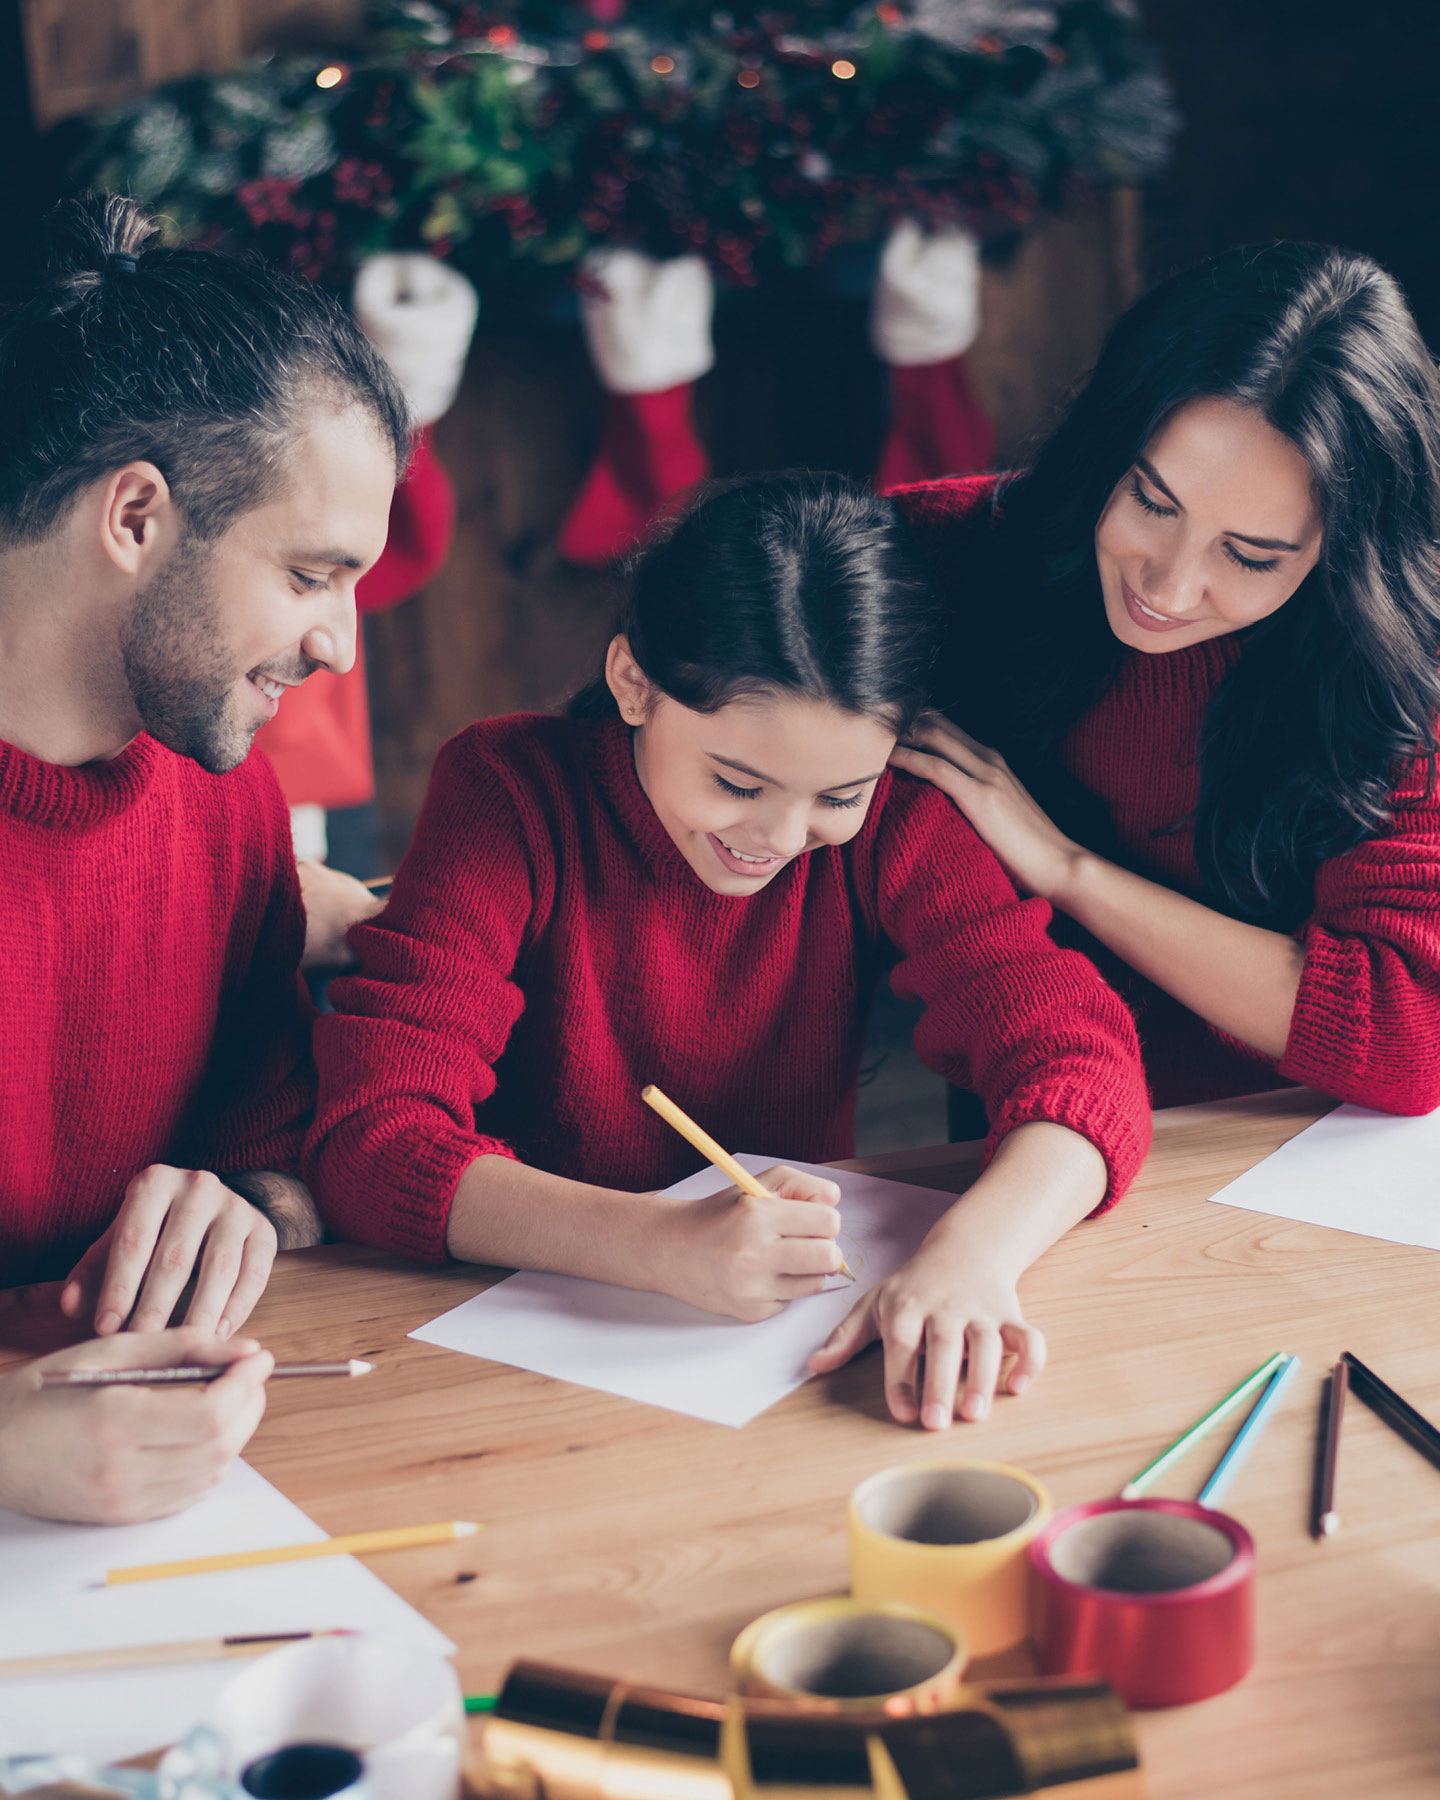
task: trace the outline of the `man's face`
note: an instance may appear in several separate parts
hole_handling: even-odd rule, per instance
[[[166,746],[218,774],[244,761],[257,729],[275,715],[282,691],[322,667],[343,673],[354,664],[356,628],[355,586],[384,549],[395,476],[394,454],[367,411],[317,412],[291,450],[287,477],[281,495],[243,514],[213,542],[184,537],[150,584],[138,592],[120,642],[125,671],[143,728]]]

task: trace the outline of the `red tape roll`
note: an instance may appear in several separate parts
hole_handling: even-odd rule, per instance
[[[1132,1708],[1156,1708],[1188,1703],[1222,1692],[1242,1679],[1252,1665],[1254,1646],[1253,1599],[1254,1545],[1246,1529],[1229,1516],[1189,1501],[1145,1498],[1128,1501],[1116,1498],[1070,1508],[1056,1515],[1031,1543],[1032,1632],[1045,1674],[1095,1673],[1109,1681]]]

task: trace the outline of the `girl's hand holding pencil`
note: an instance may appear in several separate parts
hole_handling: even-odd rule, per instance
[[[836,1183],[783,1167],[766,1171],[759,1180],[769,1193],[762,1197],[731,1187],[695,1200],[675,1201],[661,1251],[663,1291],[694,1305],[751,1323],[770,1318],[792,1300],[821,1292],[842,1271],[843,1257],[837,1240],[840,1229],[839,1189]]]

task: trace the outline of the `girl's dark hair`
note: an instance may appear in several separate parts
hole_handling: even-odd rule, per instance
[[[406,405],[393,374],[342,306],[320,289],[249,260],[162,245],[156,223],[134,202],[121,196],[88,194],[59,204],[45,220],[50,282],[0,322],[0,545],[34,541],[48,534],[84,486],[132,460],[152,461],[167,478],[189,534],[210,539],[283,485],[290,446],[311,404],[335,403],[365,407],[402,467],[409,447]]]
[[[630,596],[618,623],[640,668],[657,689],[691,710],[709,713],[744,695],[778,691],[829,701],[847,712],[875,716],[900,733],[926,704],[938,632],[938,608],[896,505],[833,473],[785,472],[711,483],[700,489],[685,512],[635,563]],[[593,718],[615,715],[615,703],[602,677],[570,702],[572,715]]]
[[[1237,916],[1283,927],[1298,925],[1310,905],[1316,866],[1368,837],[1384,822],[1397,762],[1418,753],[1434,758],[1440,676],[1440,383],[1396,282],[1368,258],[1328,246],[1283,243],[1234,249],[1162,283],[1121,317],[1070,413],[1004,497],[1005,512],[1039,546],[1044,601],[1014,660],[1025,685],[1015,692],[1013,725],[1019,761],[1052,762],[1068,729],[1111,680],[1122,653],[1105,621],[1093,545],[1097,524],[1115,488],[1166,420],[1190,400],[1217,396],[1258,412],[1306,457],[1324,530],[1318,565],[1284,606],[1245,633],[1240,658],[1210,704],[1203,732],[1195,845],[1206,894]]]

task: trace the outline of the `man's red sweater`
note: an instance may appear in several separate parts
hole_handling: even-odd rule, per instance
[[[719,896],[698,880],[650,806],[635,774],[629,727],[525,716],[472,725],[441,750],[416,835],[383,915],[351,932],[363,970],[331,986],[336,1013],[318,1020],[314,1042],[322,1092],[304,1166],[327,1222],[341,1234],[418,1259],[443,1259],[448,1211],[461,1172],[481,1153],[509,1154],[560,1175],[633,1192],[664,1186],[700,1166],[698,1155],[639,1101],[641,1085],[653,1080],[728,1146],[818,1162],[852,1154],[854,1093],[872,985],[892,960],[895,990],[925,1002],[916,1047],[929,1066],[986,1097],[994,1141],[1026,1120],[1055,1120],[1090,1138],[1108,1159],[1111,1200],[1131,1181],[1150,1139],[1150,1113],[1130,1017],[1090,964],[1048,940],[1049,906],[1019,899],[993,857],[934,789],[905,777],[882,777],[857,838],[801,856],[752,897]]]
[[[1091,955],[1136,1013],[1154,1103],[1164,1106],[1262,1090],[1287,1079],[1367,1107],[1406,1115],[1440,1107],[1440,793],[1429,792],[1428,767],[1418,760],[1397,772],[1390,821],[1366,842],[1322,864],[1316,874],[1312,914],[1297,934],[1306,954],[1285,1056],[1275,1061],[1221,1033],[1123,963],[1072,922],[1057,916],[1053,935]],[[1203,900],[1194,844],[1201,732],[1209,702],[1242,650],[1230,634],[1170,653],[1126,652],[1114,684],[1071,730],[1062,748],[1063,772],[1075,782],[1070,812],[1057,810],[1056,821],[1069,835],[1172,889]],[[896,492],[947,600],[953,641],[946,663],[950,693],[936,696],[966,726],[964,694],[977,692],[961,661],[994,654],[995,618],[1023,617],[1039,588],[1034,546],[1020,541],[990,476],[935,482]]]
[[[0,1043],[0,1285],[59,1277],[113,1220],[131,1177],[156,1160],[232,1174],[253,1169],[294,1170],[314,1096],[308,1049],[310,1009],[296,981],[305,925],[285,807],[269,765],[258,753],[230,774],[214,776],[142,735],[113,760],[72,767],[54,766],[0,742],[0,963],[6,993]]]

